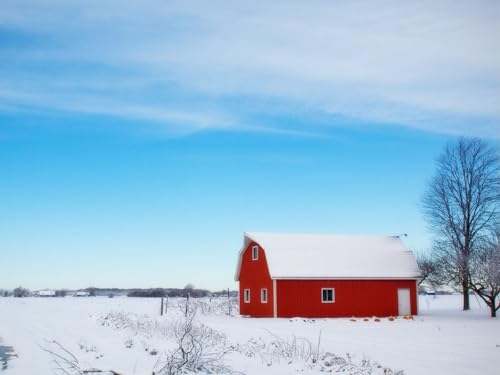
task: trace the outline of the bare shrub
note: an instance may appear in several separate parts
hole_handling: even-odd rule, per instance
[[[279,363],[283,361],[290,364],[296,361],[316,363],[320,354],[320,349],[321,335],[319,335],[317,345],[315,345],[310,341],[304,338],[299,338],[294,335],[287,339],[284,339],[269,332],[271,336],[271,341],[266,341],[261,338],[257,339],[252,338],[245,344],[241,346],[237,346],[236,350],[249,357],[259,357],[264,365],[270,366]]]
[[[98,349],[95,345],[88,344],[86,341],[82,340],[81,339],[78,343],[79,349],[87,353],[91,353],[96,357],[94,358],[98,359],[104,356],[103,355]]]
[[[150,340],[153,336],[164,338],[172,337],[171,323],[167,321],[159,321],[151,318],[147,315],[140,315],[132,313],[118,312],[110,312],[98,318],[97,321],[103,326],[109,327],[118,330],[131,330],[137,341],[141,341],[144,343]]]
[[[146,315],[139,315],[121,312],[111,312],[99,318],[98,321],[101,325],[110,327],[117,330],[129,330],[133,335],[134,339],[128,339],[123,343],[127,347],[132,347],[137,342],[141,342],[145,350],[152,355],[159,355],[155,368],[154,374],[163,375],[171,375],[192,372],[204,371],[208,373],[233,373],[222,361],[224,357],[232,348],[227,342],[225,335],[196,321],[197,311],[201,309],[198,303],[188,305],[188,315],[184,318],[185,306],[183,299],[177,301],[178,312],[177,319],[171,320],[159,320],[153,319]],[[150,348],[150,343],[153,338],[159,339],[165,344],[160,348]]]
[[[77,375],[96,374],[98,373],[104,375],[121,375],[116,372],[111,370],[105,371],[94,368],[87,368],[79,361],[77,357],[57,341],[53,340],[51,341],[46,341],[45,346],[40,346],[41,349],[50,354],[55,365],[53,370],[55,375]]]
[[[222,361],[224,357],[231,349],[227,344],[225,335],[202,324],[195,323],[195,314],[193,313],[183,320],[178,321],[173,324],[173,330],[176,343],[176,347],[172,350],[166,353],[158,362],[154,374],[163,375],[172,375],[190,372],[196,372],[203,371],[209,373],[231,373],[231,369],[224,365]]]
[[[229,298],[225,297],[208,297],[204,298],[193,298],[189,299],[190,310],[198,312],[203,315],[229,315],[234,316],[239,314],[239,303],[237,298],[233,297]],[[181,309],[185,308],[186,300],[180,300],[178,308]]]
[[[349,353],[343,356],[328,352],[323,351],[321,347],[321,332],[318,336],[316,343],[304,338],[300,338],[293,335],[285,339],[271,333],[270,332],[271,340],[256,339],[252,339],[245,344],[236,346],[235,350],[249,357],[260,358],[263,364],[270,366],[285,362],[289,365],[293,365],[296,371],[312,370],[329,373],[343,373],[361,375],[404,375],[403,371],[394,370],[390,368],[383,366],[378,363],[365,358],[356,361]]]

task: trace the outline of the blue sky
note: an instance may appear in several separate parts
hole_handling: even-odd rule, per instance
[[[408,233],[407,244],[420,251],[429,247],[430,239],[418,205],[443,145],[458,136],[480,136],[498,144],[500,112],[500,50],[496,38],[500,31],[500,7],[498,2],[420,2],[406,5],[399,2],[254,2],[246,4],[230,2],[164,1],[4,1],[0,10],[0,287],[50,288],[183,286],[188,282],[211,289],[234,287],[233,277],[236,259],[244,231],[267,231],[382,234]]]

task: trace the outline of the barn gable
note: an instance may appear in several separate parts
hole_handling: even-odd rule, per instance
[[[419,277],[419,271],[413,253],[405,247],[398,236],[360,236],[266,233],[251,232],[244,235],[244,244],[239,256],[235,279],[239,282],[243,253],[250,242],[254,242],[260,245],[265,251],[269,272],[272,279],[415,279]]]

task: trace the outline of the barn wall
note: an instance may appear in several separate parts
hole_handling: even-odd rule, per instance
[[[389,316],[398,314],[398,288],[410,288],[410,300],[412,314],[417,315],[417,303],[416,284],[415,280],[277,280],[278,317],[346,317],[355,316],[359,317],[372,316]],[[335,303],[321,303],[321,288],[335,288]]]
[[[264,250],[259,246],[259,260],[252,260],[251,247],[258,244],[253,242],[248,245],[243,254],[240,275],[240,315],[248,315],[256,317],[273,317],[273,283],[270,276]],[[261,303],[261,288],[267,288],[268,292],[268,303]],[[251,303],[244,303],[244,289],[251,289]]]

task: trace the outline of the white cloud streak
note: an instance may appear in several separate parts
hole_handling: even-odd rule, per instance
[[[106,111],[146,119],[154,118],[166,123],[205,129],[237,126],[246,121],[240,117],[254,103],[281,103],[280,107],[295,106],[294,110],[336,114],[369,122],[390,123],[432,131],[489,136],[498,136],[500,125],[500,49],[496,40],[500,32],[500,3],[496,1],[466,2],[457,1],[379,2],[286,1],[239,3],[228,1],[76,1],[72,2],[4,0],[0,14],[0,25],[7,30],[18,30],[36,38],[31,45],[14,44],[0,51],[21,66],[26,65],[63,67],[57,72],[15,67],[3,74],[4,90],[36,91],[39,95],[77,93],[84,104],[75,104],[67,110],[105,112],[108,100],[125,109]],[[224,104],[232,98],[238,104],[229,108]],[[218,114],[214,117],[207,114],[206,107]],[[49,101],[59,109],[63,105]]]

